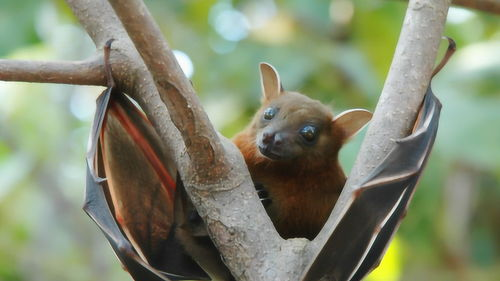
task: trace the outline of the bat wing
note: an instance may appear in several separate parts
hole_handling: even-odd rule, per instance
[[[330,280],[360,280],[368,273],[377,266],[405,213],[434,142],[437,131],[441,105],[429,86],[412,132],[409,136],[396,141],[395,146],[381,163],[374,170],[353,192],[351,200],[348,204],[338,225],[332,232],[325,245],[305,272],[302,280],[319,280],[325,276]]]
[[[176,237],[174,206],[176,200],[177,178],[174,163],[162,149],[160,139],[143,113],[122,93],[110,87],[99,96],[94,122],[92,127],[87,156],[87,183],[84,210],[96,223],[103,232],[123,265],[135,280],[157,280],[208,279],[208,276],[186,252]]]

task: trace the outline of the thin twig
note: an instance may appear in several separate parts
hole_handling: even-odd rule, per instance
[[[0,80],[7,81],[20,81],[27,82],[50,83],[58,83],[78,85],[94,85],[105,86],[106,82],[103,70],[101,57],[97,56],[86,61],[42,61],[14,60],[0,59]]]

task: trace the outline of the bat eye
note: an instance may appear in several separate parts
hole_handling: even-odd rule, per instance
[[[277,109],[273,107],[271,107],[267,108],[264,112],[263,117],[265,120],[269,120],[273,119],[277,112]]]
[[[317,129],[315,126],[311,125],[305,125],[300,131],[300,135],[308,142],[312,142],[316,139],[317,133]]]

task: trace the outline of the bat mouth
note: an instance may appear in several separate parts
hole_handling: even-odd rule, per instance
[[[260,152],[263,156],[272,160],[282,160],[284,157],[275,151],[273,151],[272,146],[263,146],[259,145],[258,147]]]

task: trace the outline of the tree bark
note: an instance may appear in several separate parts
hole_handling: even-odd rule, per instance
[[[48,61],[42,62],[19,60],[10,60],[0,59],[0,80],[7,81],[21,81],[28,82],[51,83],[59,83],[77,85],[106,85],[106,81],[103,68],[101,55],[95,57],[84,61],[68,62],[55,62]]]
[[[340,220],[342,208],[350,199],[354,191],[362,181],[387,154],[393,146],[395,140],[407,136],[413,124],[429,83],[445,23],[448,9],[450,5],[450,0],[410,0],[392,63],[381,94],[361,148],[342,193],[330,217],[321,232],[311,245],[313,249],[321,248],[324,242]]]

